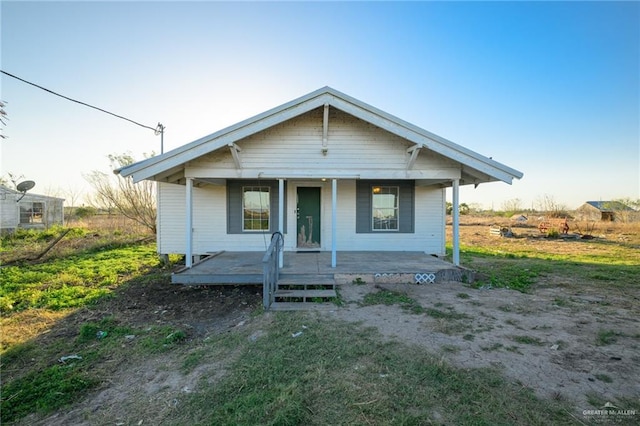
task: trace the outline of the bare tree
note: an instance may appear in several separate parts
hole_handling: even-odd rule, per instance
[[[13,186],[14,189],[17,189],[18,184],[25,178],[24,175],[18,175],[11,172],[7,172],[7,178],[3,178],[3,184],[8,184],[9,180]]]
[[[7,118],[7,114],[5,110],[6,102],[1,100],[0,101],[0,123],[2,126],[2,131],[6,125]],[[0,133],[0,139],[4,139],[8,137],[7,136],[3,134]]]
[[[65,189],[63,193],[66,200],[68,200],[70,207],[79,207],[76,205],[82,196],[83,194],[81,190],[76,187],[73,187],[69,185],[66,190]]]
[[[545,194],[537,199],[538,209],[539,211],[543,212],[552,217],[563,217],[567,215],[567,207],[563,204],[557,202],[553,196],[548,194]]]
[[[506,212],[516,213],[517,212],[522,211],[522,202],[519,198],[515,198],[513,199],[505,200],[502,204],[502,210]]]
[[[94,207],[110,211],[114,210],[126,217],[146,227],[156,234],[156,186],[154,182],[144,181],[134,184],[131,177],[123,177],[98,171],[94,171],[84,177],[91,184],[95,191],[89,202]],[[113,154],[108,156],[112,170],[132,164],[135,160],[129,152],[124,154]]]
[[[59,187],[50,185],[46,187],[45,187],[42,193],[47,196],[57,198],[62,198],[63,196],[62,190]]]

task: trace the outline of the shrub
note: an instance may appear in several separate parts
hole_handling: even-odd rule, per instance
[[[86,207],[82,206],[84,207],[79,207],[75,209],[75,215],[76,217],[81,219],[89,217],[94,216],[97,214],[97,209],[93,207],[89,206]]]

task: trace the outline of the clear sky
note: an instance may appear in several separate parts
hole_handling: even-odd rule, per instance
[[[505,201],[519,199],[527,209],[546,196],[573,209],[585,201],[640,197],[640,3],[636,2],[280,2],[1,2],[1,69],[62,94],[154,127],[159,121],[166,126],[165,150],[172,149],[327,85],[524,173],[524,178],[512,185],[493,183],[461,190],[461,201],[499,209]],[[89,190],[83,175],[95,170],[110,171],[107,155],[129,151],[136,157],[160,149],[160,140],[152,131],[54,96],[2,74],[1,99],[7,102],[8,123],[3,132],[8,138],[0,142],[2,176],[9,172],[36,181],[35,193],[48,193]]]

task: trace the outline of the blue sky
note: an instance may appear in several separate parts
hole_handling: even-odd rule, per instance
[[[524,208],[536,205],[545,195],[572,209],[586,201],[640,197],[640,2],[364,2],[282,3],[260,2],[1,2],[1,69],[55,91],[153,127],[160,121],[166,126],[165,150],[171,149],[327,85],[525,173],[524,178],[511,186],[499,183],[463,188],[460,201],[499,209],[506,200],[520,199]],[[90,190],[82,175],[95,170],[108,171],[108,154],[130,151],[137,157],[160,148],[160,140],[152,131],[62,99],[3,75],[1,93],[9,118],[1,145],[1,174],[12,173],[38,182],[34,192],[47,193]]]

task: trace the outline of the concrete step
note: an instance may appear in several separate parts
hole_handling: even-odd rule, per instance
[[[275,302],[271,304],[270,310],[277,311],[330,311],[335,310],[339,307],[332,303],[314,303],[306,302],[308,303],[288,302]]]
[[[328,298],[337,297],[336,290],[301,290],[297,289],[295,290],[277,290],[274,295],[277,298],[316,298]]]

